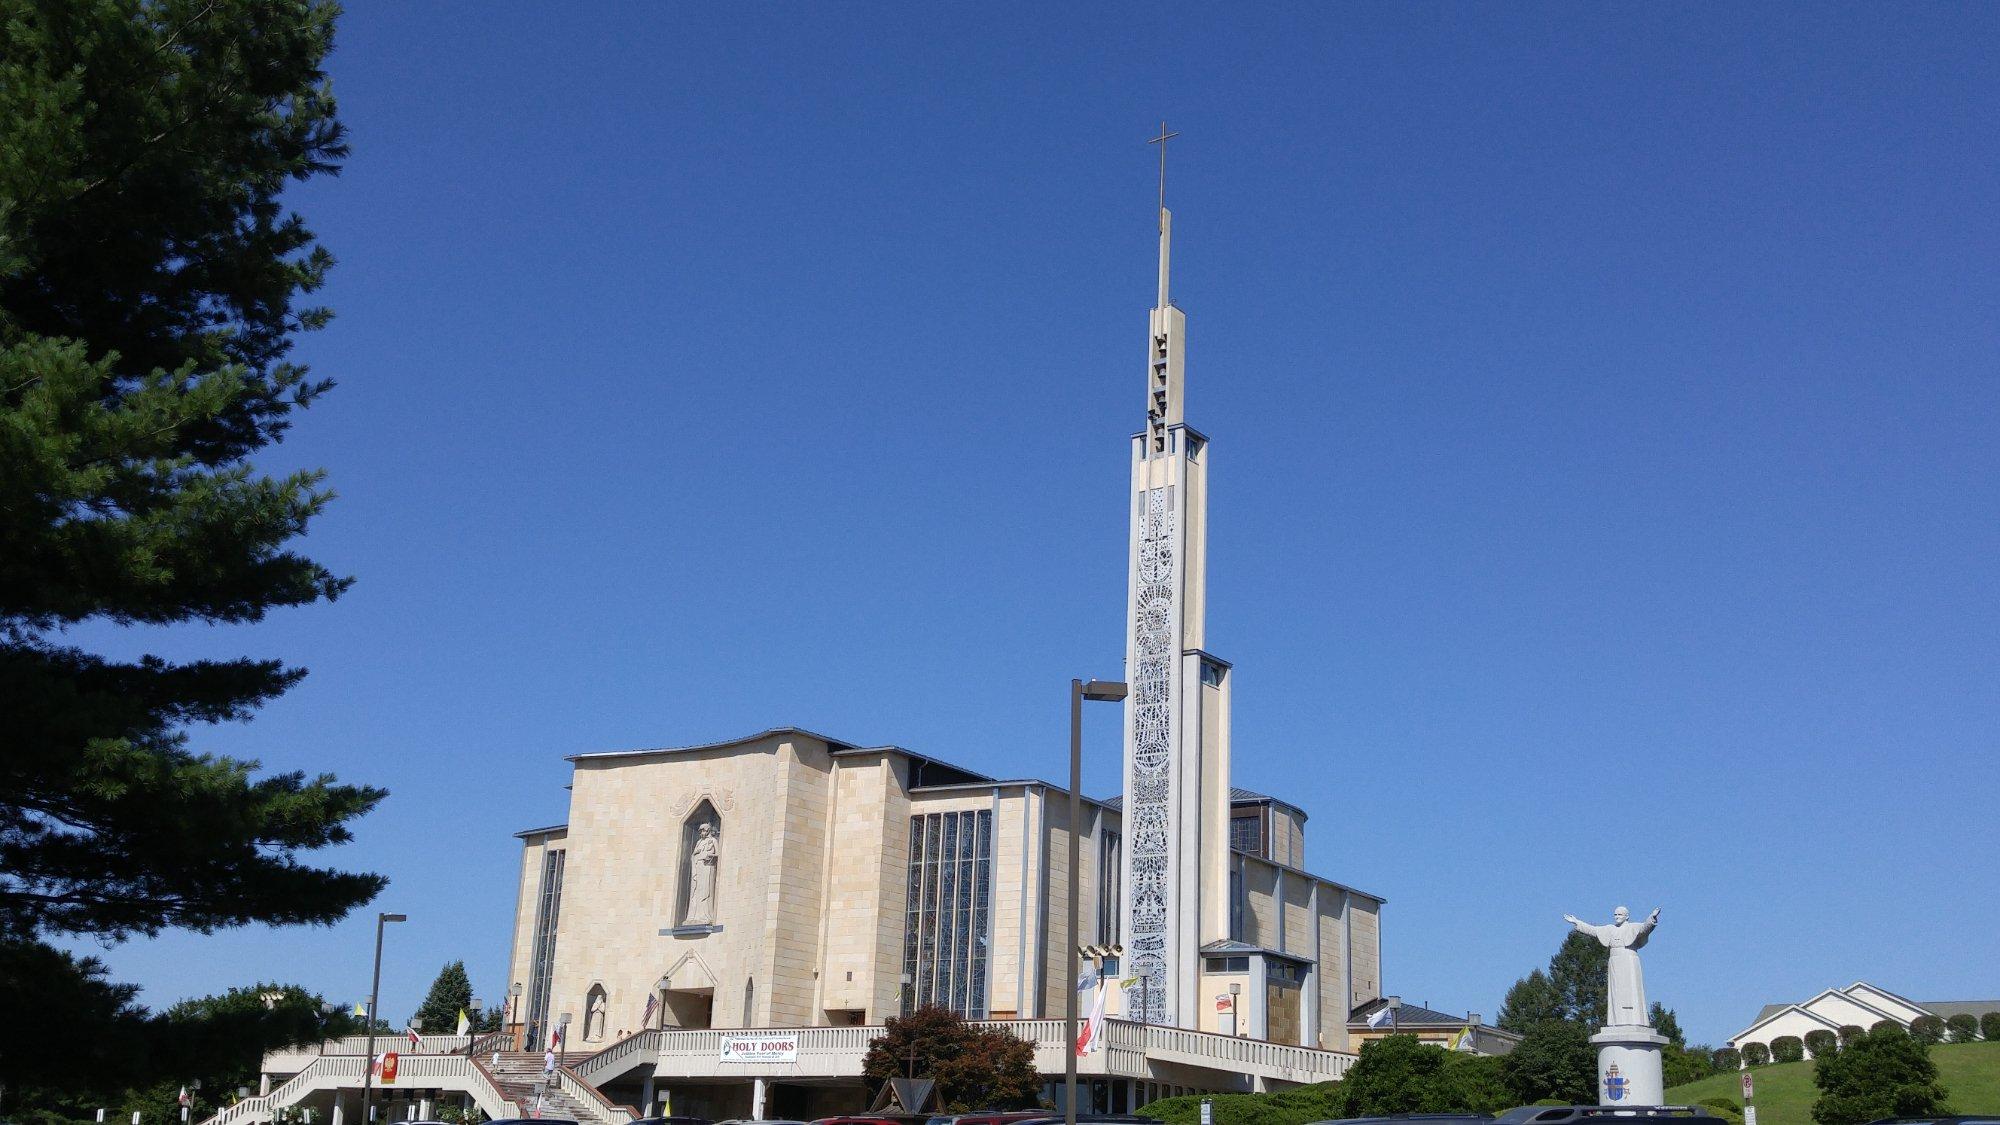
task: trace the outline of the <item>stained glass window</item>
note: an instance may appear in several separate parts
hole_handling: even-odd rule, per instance
[[[908,885],[912,897],[906,910],[905,969],[912,983],[904,1009],[932,1003],[974,1019],[986,1016],[987,954],[990,938],[992,816],[990,810],[969,810],[912,816]]]

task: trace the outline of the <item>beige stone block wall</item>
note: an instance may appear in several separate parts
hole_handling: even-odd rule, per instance
[[[1034,863],[1035,802],[1029,790],[1021,786],[1002,791],[994,831],[993,901],[991,911],[991,943],[989,949],[989,1011],[996,1013],[1034,1012],[1033,977],[1023,978],[1022,968],[1033,964],[1037,869]]]
[[[763,976],[748,1012],[740,1001],[734,1009],[740,1014],[726,1026],[810,1026],[824,1021],[815,1007],[818,980],[828,818],[833,795],[833,761],[821,746],[791,739],[779,746],[775,822],[783,827],[774,843],[765,876]]]
[[[1067,795],[1048,791],[1039,803],[1042,810],[1042,845],[1047,875],[1042,940],[1037,952],[1042,965],[1042,1011],[1050,1017],[1064,1013],[1071,971],[1065,953],[1073,948],[1072,930],[1067,915],[1067,892],[1069,873]]]
[[[535,924],[547,851],[551,848],[563,849],[566,833],[561,830],[532,836],[524,840],[517,884],[517,903],[506,983],[508,987],[518,982],[522,987],[522,997],[515,1005],[515,1018],[524,1020],[532,962]]]
[[[1277,869],[1269,863],[1246,855],[1242,858],[1243,882],[1245,893],[1243,940],[1252,944],[1274,948],[1278,945],[1279,908],[1276,896]]]
[[[1283,882],[1282,921],[1284,940],[1281,947],[1284,951],[1297,955],[1314,957],[1312,896],[1315,880],[1288,872]]]
[[[1300,815],[1273,804],[1270,808],[1271,858],[1279,863],[1301,869],[1305,869],[1304,825]]]
[[[902,771],[907,768],[907,759],[894,758],[883,762],[878,770],[883,779],[885,820],[883,851],[878,868],[881,885],[881,914],[875,921],[874,975],[867,1019],[875,1024],[900,1011],[909,853],[909,823],[913,808]]]
[[[669,974],[676,990],[710,990],[713,1027],[744,1026],[746,983],[756,981],[750,1022],[768,1019],[771,1012],[802,1023],[813,999],[821,905],[819,894],[832,765],[823,743],[776,734],[753,742],[694,752],[584,759],[576,763],[552,1013],[575,1012],[571,1045],[580,1049],[584,999],[593,984],[605,988],[609,1006],[606,1038],[637,1027],[655,980]],[[723,827],[717,878],[717,933],[696,937],[662,936],[659,929],[676,926],[684,819],[704,798],[716,807]]]
[[[881,920],[889,905],[885,900],[892,837],[896,838],[895,855],[906,849],[907,818],[893,817],[887,797],[901,788],[886,751],[866,758],[841,757],[833,779],[834,795],[828,809],[830,845],[822,851],[820,877],[827,889],[821,939],[826,951],[817,1010],[870,1010],[876,1007],[876,985],[880,971]]]
[[[1352,1003],[1356,1005],[1381,995],[1379,903],[1356,894],[1351,900],[1353,953]]]
[[[1103,889],[1099,880],[1099,857],[1103,831],[1121,832],[1121,817],[1088,801],[1083,802],[1079,851],[1083,865],[1080,890],[1080,926],[1072,927],[1068,915],[1069,852],[1067,791],[1040,787],[1029,797],[1036,814],[1028,866],[1029,885],[1044,895],[1045,903],[1030,898],[1029,909],[1037,915],[1028,945],[1032,952],[1030,969],[1041,966],[1041,1016],[1054,1017],[1064,1013],[1076,945],[1098,941],[1097,908]],[[1013,980],[998,983],[996,977],[994,1007],[1005,1009],[1001,999],[1014,993]],[[1031,980],[1020,991],[1034,996]],[[1037,1012],[1023,1012],[1021,1018],[1033,1018]]]
[[[1326,1049],[1350,1050],[1346,1025],[1352,1008],[1351,985],[1347,974],[1345,924],[1346,918],[1342,908],[1343,892],[1329,885],[1321,885],[1318,905],[1320,938],[1318,983],[1321,1001],[1320,1046]]]

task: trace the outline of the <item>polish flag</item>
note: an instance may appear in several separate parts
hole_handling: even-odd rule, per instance
[[[1079,992],[1089,990],[1094,994],[1090,1000],[1089,1011],[1080,1028],[1076,1048],[1077,1055],[1081,1057],[1101,1049],[1104,1024],[1106,1000],[1105,982],[1099,973],[1087,971],[1080,982]]]

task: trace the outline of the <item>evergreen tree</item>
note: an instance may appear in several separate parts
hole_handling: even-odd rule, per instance
[[[348,840],[348,823],[380,801],[383,792],[197,752],[189,726],[245,718],[304,675],[274,659],[113,659],[63,641],[74,625],[256,622],[270,609],[334,598],[349,582],[286,547],[331,498],[314,471],[272,479],[250,464],[327,385],[287,358],[295,332],[322,326],[330,314],[298,300],[318,288],[332,260],[278,197],[285,183],[332,171],[347,149],[320,64],[331,47],[334,6],[314,0],[0,0],[0,700],[8,746],[0,768],[0,1011],[37,1013],[36,1020],[0,1020],[0,1084],[49,1079],[50,1041],[81,1057],[159,1029],[93,961],[61,954],[46,939],[79,936],[110,942],[165,929],[332,922],[375,896],[384,880],[301,863],[301,853]],[[158,1051],[107,1051],[89,1080],[134,1087]],[[43,1001],[55,995],[75,1002],[59,1012]]]
[[[1563,1018],[1561,1003],[1554,986],[1542,969],[1536,969],[1518,981],[1510,988],[1496,1017],[1497,1025],[1502,1029],[1523,1034],[1537,1024],[1549,1020]]]
[[[1650,1004],[1648,1018],[1651,1027],[1660,1034],[1666,1036],[1674,1046],[1686,1048],[1685,1037],[1674,1011],[1655,1001]]]
[[[1595,938],[1577,931],[1571,931],[1550,961],[1548,975],[1557,996],[1562,1018],[1590,1028],[1601,1026],[1605,1021],[1608,1006],[1607,981],[1609,950]]]
[[[479,1014],[472,1011],[472,990],[462,960],[455,960],[446,964],[435,979],[414,1018],[413,1024],[422,1034],[455,1034],[459,1012],[465,1012],[470,1025],[477,1026]]]

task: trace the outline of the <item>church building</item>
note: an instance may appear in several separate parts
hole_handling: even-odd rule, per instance
[[[1132,438],[1123,793],[1082,800],[1079,849],[1070,852],[1068,791],[1032,777],[994,777],[948,762],[949,749],[872,745],[787,726],[708,743],[573,755],[567,823],[525,830],[508,981],[517,982],[509,1019],[529,1049],[555,1046],[614,1102],[722,1117],[768,1111],[787,1117],[858,1108],[860,1052],[885,1019],[929,1004],[1009,1027],[1035,1043],[1042,1072],[1061,1077],[1065,1001],[1087,945],[1103,960],[1107,1046],[1082,1065],[1095,1106],[1126,1111],[1162,1094],[1259,1088],[1339,1077],[1350,1061],[1349,1012],[1381,995],[1381,896],[1308,870],[1305,808],[1231,785],[1231,664],[1206,648],[1208,440],[1183,420],[1185,315],[1168,297],[1171,213],[1159,208],[1158,300],[1149,317],[1142,428]],[[1067,914],[1070,873],[1081,872],[1081,911]],[[1039,765],[1053,773],[1064,764],[1053,746]]]

